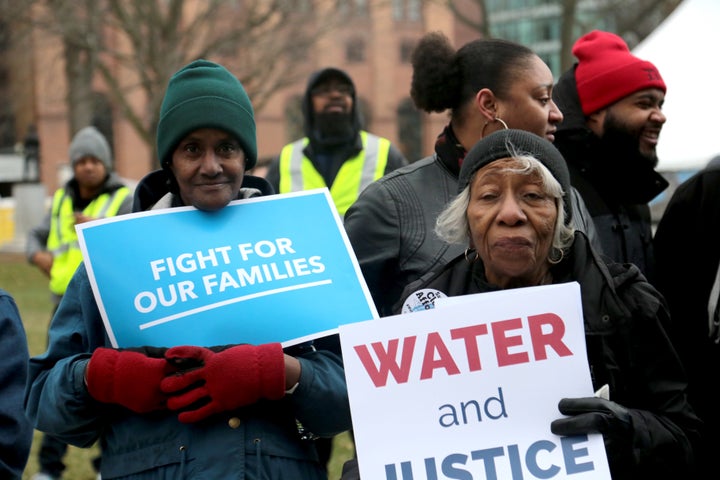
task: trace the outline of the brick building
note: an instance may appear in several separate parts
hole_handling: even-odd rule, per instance
[[[431,153],[435,138],[448,119],[445,114],[433,115],[421,114],[414,109],[409,94],[412,69],[408,58],[416,41],[427,31],[441,30],[458,46],[478,37],[478,33],[456,20],[452,13],[439,3],[415,0],[371,1],[349,1],[357,11],[344,26],[321,38],[308,56],[308,63],[302,66],[309,72],[327,66],[334,66],[346,70],[356,83],[360,105],[365,117],[367,130],[390,138],[412,160]],[[10,85],[4,92],[14,103],[12,115],[17,143],[21,143],[25,131],[32,125],[36,126],[40,143],[40,179],[48,192],[52,192],[69,177],[67,151],[71,136],[66,103],[67,91],[62,41],[44,31],[36,30],[24,35],[2,62]],[[305,80],[275,92],[256,114],[260,158],[276,156],[284,144],[297,138],[302,133],[298,99],[304,94]],[[113,104],[107,104],[105,121],[113,147],[116,171],[131,182],[138,180],[153,168],[154,154]],[[92,84],[101,101],[107,88],[99,78]],[[142,109],[142,95],[130,93],[130,100]],[[116,75],[131,81],[132,72],[118,68]]]

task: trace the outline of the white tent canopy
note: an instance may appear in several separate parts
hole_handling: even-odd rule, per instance
[[[658,68],[667,86],[666,98],[663,110],[668,120],[662,130],[658,146],[659,170],[664,171],[692,170],[701,168],[712,158],[720,154],[720,53],[720,0],[685,0],[641,43],[632,51],[639,58],[650,61]]]

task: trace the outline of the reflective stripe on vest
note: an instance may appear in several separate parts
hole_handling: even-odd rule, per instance
[[[341,167],[330,189],[330,193],[337,210],[342,216],[367,186],[384,175],[387,164],[390,146],[390,141],[361,130],[363,150],[354,157],[345,161]],[[326,187],[325,181],[309,159],[303,155],[303,150],[309,141],[307,137],[285,146],[281,152],[279,166],[280,179],[279,184],[279,193],[286,193]]]
[[[54,195],[51,213],[51,224],[46,248],[53,254],[53,263],[50,274],[50,291],[57,295],[63,295],[72,276],[82,260],[82,253],[79,246],[76,230],[72,200],[66,193],[65,189],[59,189]],[[96,198],[81,212],[85,215],[96,218],[112,217],[116,215],[122,203],[131,191],[126,187],[122,187],[109,194],[105,193],[100,195]]]

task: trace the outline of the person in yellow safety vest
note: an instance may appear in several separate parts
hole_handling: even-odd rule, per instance
[[[271,162],[265,177],[278,194],[327,187],[338,212],[341,218],[367,185],[394,170],[408,164],[406,158],[388,139],[370,133],[362,129],[363,120],[359,110],[354,82],[346,72],[337,68],[329,67],[315,72],[309,77],[301,106],[304,122],[303,126],[305,137],[285,145],[278,156]],[[315,441],[321,461],[327,463],[331,455],[332,439],[321,438]]]
[[[30,231],[27,238],[26,255],[29,262],[36,266],[50,278],[49,287],[54,305],[53,314],[57,308],[71,278],[83,259],[74,225],[97,219],[132,212],[132,192],[111,169],[112,157],[110,147],[105,137],[95,127],[89,126],[78,131],[71,141],[69,153],[73,174],[71,179],[54,193],[51,208],[42,222]],[[45,480],[60,479],[65,466],[62,460],[68,445],[51,436],[44,435],[38,456],[40,469],[32,480]],[[99,471],[99,458],[93,460],[95,468]]]
[[[358,109],[355,86],[349,75],[342,70],[335,68],[323,68],[310,76],[302,103],[305,137],[285,145],[280,154],[271,164],[266,177],[277,193],[285,193],[327,187],[341,217],[366,186],[384,175],[408,163],[403,154],[386,138],[372,134],[362,129],[362,118]]]

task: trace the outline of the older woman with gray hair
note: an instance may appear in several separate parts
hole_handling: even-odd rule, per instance
[[[698,439],[699,420],[687,401],[685,372],[665,331],[669,316],[665,301],[634,265],[611,263],[596,253],[585,235],[571,227],[572,207],[565,193],[570,191],[569,174],[562,155],[550,142],[533,134],[518,130],[502,130],[483,138],[469,152],[462,165],[459,177],[459,194],[438,217],[436,231],[445,241],[467,245],[467,250],[437,271],[426,275],[406,288],[396,311],[412,311],[413,292],[423,289],[435,290],[438,296],[455,296],[515,288],[577,281],[580,285],[589,365],[594,389],[609,385],[609,398],[563,398],[559,403],[560,418],[551,423],[551,431],[558,435],[576,435],[602,433],[613,479],[662,478],[690,478],[694,471],[694,449]]]

